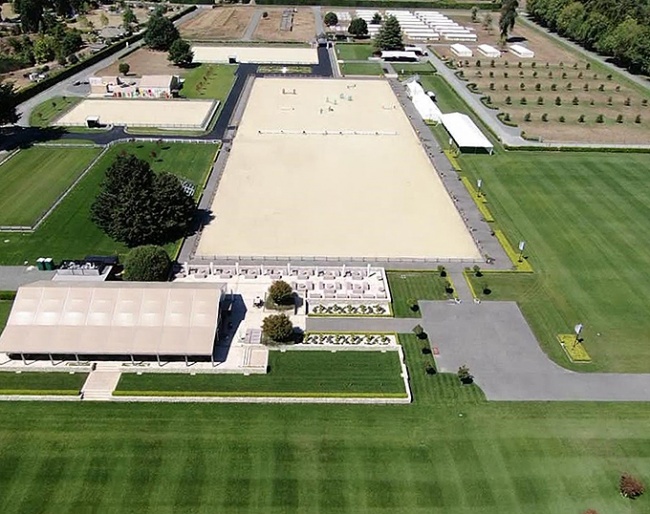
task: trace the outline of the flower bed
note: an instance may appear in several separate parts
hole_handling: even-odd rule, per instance
[[[396,339],[394,335],[380,334],[348,334],[308,333],[300,344],[307,345],[348,345],[381,346],[396,345]]]
[[[592,361],[586,349],[581,342],[577,342],[575,334],[559,334],[557,338],[571,362],[578,363],[588,363]]]
[[[322,305],[314,305],[310,310],[310,314],[324,316],[330,315],[333,316],[389,316],[390,314],[388,307],[379,304],[371,305],[367,305],[363,304],[359,305],[351,305],[353,304],[341,305],[336,304],[328,305]]]

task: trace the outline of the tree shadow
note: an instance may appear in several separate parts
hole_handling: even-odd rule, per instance
[[[23,149],[31,147],[35,144],[49,141],[58,140],[65,136],[68,132],[62,127],[49,127],[45,128],[33,127],[11,127],[11,128],[0,131],[0,150],[6,150]],[[81,140],[84,135],[80,135]]]

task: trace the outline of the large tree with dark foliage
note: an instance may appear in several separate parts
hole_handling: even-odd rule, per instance
[[[194,54],[189,43],[180,38],[174,41],[169,48],[168,59],[178,66],[188,66],[193,62]]]
[[[166,281],[169,276],[171,265],[171,261],[165,249],[159,246],[150,245],[136,247],[130,251],[125,260],[124,267],[123,279],[127,281],[145,281],[149,282]]]
[[[353,18],[348,28],[348,33],[356,37],[365,36],[368,34],[368,28],[367,24],[365,20],[361,18]]]
[[[91,219],[110,237],[131,247],[148,244],[164,244],[175,240],[187,234],[191,226],[196,208],[193,198],[186,193],[177,177],[168,173],[155,173],[147,162],[132,155],[120,155],[108,169],[100,191],[91,208]]]
[[[144,39],[146,45],[153,49],[167,51],[171,46],[180,36],[178,31],[171,20],[163,16],[160,11],[156,11],[153,16],[149,19]]]
[[[501,12],[499,22],[501,40],[504,41],[508,38],[508,35],[514,27],[517,14],[517,9],[519,4],[517,0],[504,0],[502,3]]]
[[[7,82],[0,82],[0,126],[8,124],[15,124],[20,117],[16,110],[16,94],[13,83]]]
[[[588,49],[614,56],[620,64],[635,72],[650,73],[650,3],[646,0],[619,0],[615,2],[606,0],[527,0],[527,11],[535,21],[548,28],[583,45]]]
[[[379,50],[402,50],[404,47],[403,43],[401,27],[396,17],[389,15],[384,18],[383,23],[376,37],[375,44]]]

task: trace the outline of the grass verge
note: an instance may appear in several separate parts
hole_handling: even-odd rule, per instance
[[[337,58],[344,61],[359,61],[366,60],[372,56],[374,49],[373,45],[369,44],[351,43],[337,43],[335,47]]]
[[[72,374],[65,372],[24,372],[18,373],[6,371],[0,372],[0,395],[5,394],[27,394],[38,395],[42,394],[67,395],[75,395],[79,393],[87,377],[87,373],[76,373]]]
[[[34,108],[30,114],[29,119],[30,126],[39,127],[47,127],[57,118],[69,110],[83,99],[82,97],[54,97],[43,102]]]
[[[587,362],[591,362],[591,359],[586,349],[581,341],[577,340],[575,334],[561,334],[557,336],[558,340],[571,362],[578,362],[582,363]]]
[[[378,63],[370,62],[368,63],[343,63],[340,65],[341,73],[345,76],[355,75],[358,76],[379,76],[384,75],[380,64]]]
[[[387,276],[392,297],[392,308],[395,317],[420,317],[419,310],[415,311],[411,309],[411,300],[445,300],[453,297],[453,294],[447,292],[448,282],[448,278],[442,277],[440,271],[430,272],[388,271]]]

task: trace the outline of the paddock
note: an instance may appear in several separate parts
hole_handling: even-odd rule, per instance
[[[105,125],[132,126],[190,129],[201,129],[207,126],[218,105],[216,101],[186,100],[134,100],[104,99],[88,99],[81,102],[53,123],[62,126],[86,126],[86,119],[90,117],[99,117],[99,123]]]
[[[203,230],[195,256],[204,258],[221,257],[303,257],[349,259],[479,259],[480,253],[388,83],[382,80],[256,78],[212,205],[212,220]]]
[[[229,63],[233,62],[242,63],[271,64],[303,64],[307,65],[318,64],[318,56],[316,48],[301,47],[268,47],[258,46],[254,47],[224,46],[201,46],[192,46],[194,54],[194,62],[205,63]]]

